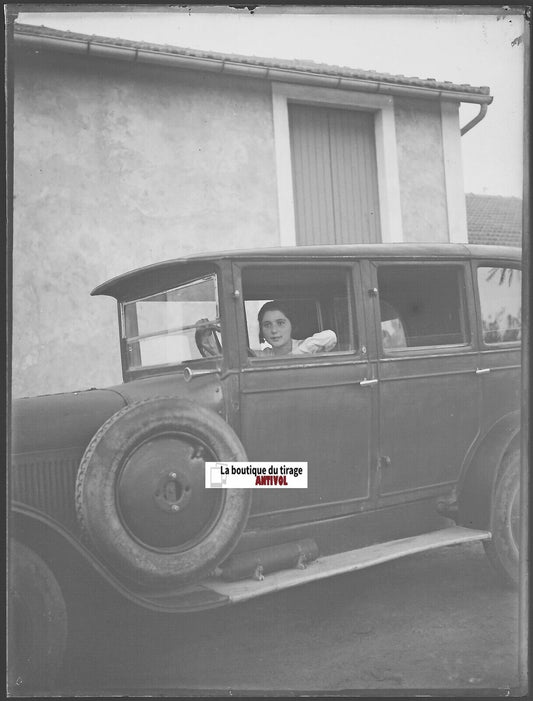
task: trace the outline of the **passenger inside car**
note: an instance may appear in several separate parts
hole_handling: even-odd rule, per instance
[[[275,300],[265,303],[258,312],[259,336],[260,343],[267,342],[271,346],[264,349],[254,351],[255,355],[261,357],[304,354],[311,354],[331,351],[337,345],[337,335],[331,330],[324,330],[302,340],[296,340],[292,338],[294,323],[291,311],[283,301]]]

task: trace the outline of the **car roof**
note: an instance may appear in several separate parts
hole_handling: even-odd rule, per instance
[[[287,246],[268,248],[240,249],[198,253],[188,256],[156,263],[126,272],[99,285],[92,291],[90,295],[108,295],[121,299],[129,297],[136,281],[165,278],[171,273],[182,273],[187,266],[194,273],[211,264],[217,264],[224,260],[241,261],[316,261],[375,258],[415,260],[419,258],[452,259],[473,257],[477,258],[517,260],[521,260],[521,249],[507,246],[494,246],[452,243],[380,243],[376,244],[315,245],[311,246]]]

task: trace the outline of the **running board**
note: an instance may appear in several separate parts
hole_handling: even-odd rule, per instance
[[[402,557],[451,545],[491,539],[490,531],[470,529],[456,526],[416,536],[386,542],[319,558],[308,564],[305,569],[293,569],[280,571],[267,575],[261,580],[249,580],[234,582],[226,582],[214,577],[202,581],[202,586],[227,598],[233,603],[243,601],[280,590],[337,575],[362,569]]]

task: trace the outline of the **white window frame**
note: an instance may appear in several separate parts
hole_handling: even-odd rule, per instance
[[[272,83],[272,90],[274,133],[278,194],[280,244],[289,246],[296,245],[296,233],[288,107],[288,102],[297,102],[322,106],[333,105],[339,107],[367,110],[375,113],[375,138],[380,216],[381,238],[382,242],[403,242],[402,217],[393,96],[353,92],[330,88],[318,88],[282,83]]]

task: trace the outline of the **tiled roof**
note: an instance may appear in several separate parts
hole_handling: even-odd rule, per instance
[[[438,81],[432,78],[425,79],[339,66],[318,63],[311,60],[295,60],[279,59],[223,53],[149,43],[118,38],[112,38],[85,34],[19,23],[15,23],[15,38],[29,36],[76,42],[85,42],[140,51],[187,57],[200,60],[208,60],[287,71],[296,71],[300,73],[358,80],[376,81],[393,85],[406,86],[484,96],[490,95],[490,87],[482,86],[478,87],[467,84],[457,84],[447,81]]]
[[[522,243],[522,199],[515,197],[510,197],[466,194],[466,202],[468,237],[469,242],[475,244],[494,244],[521,247]]]

